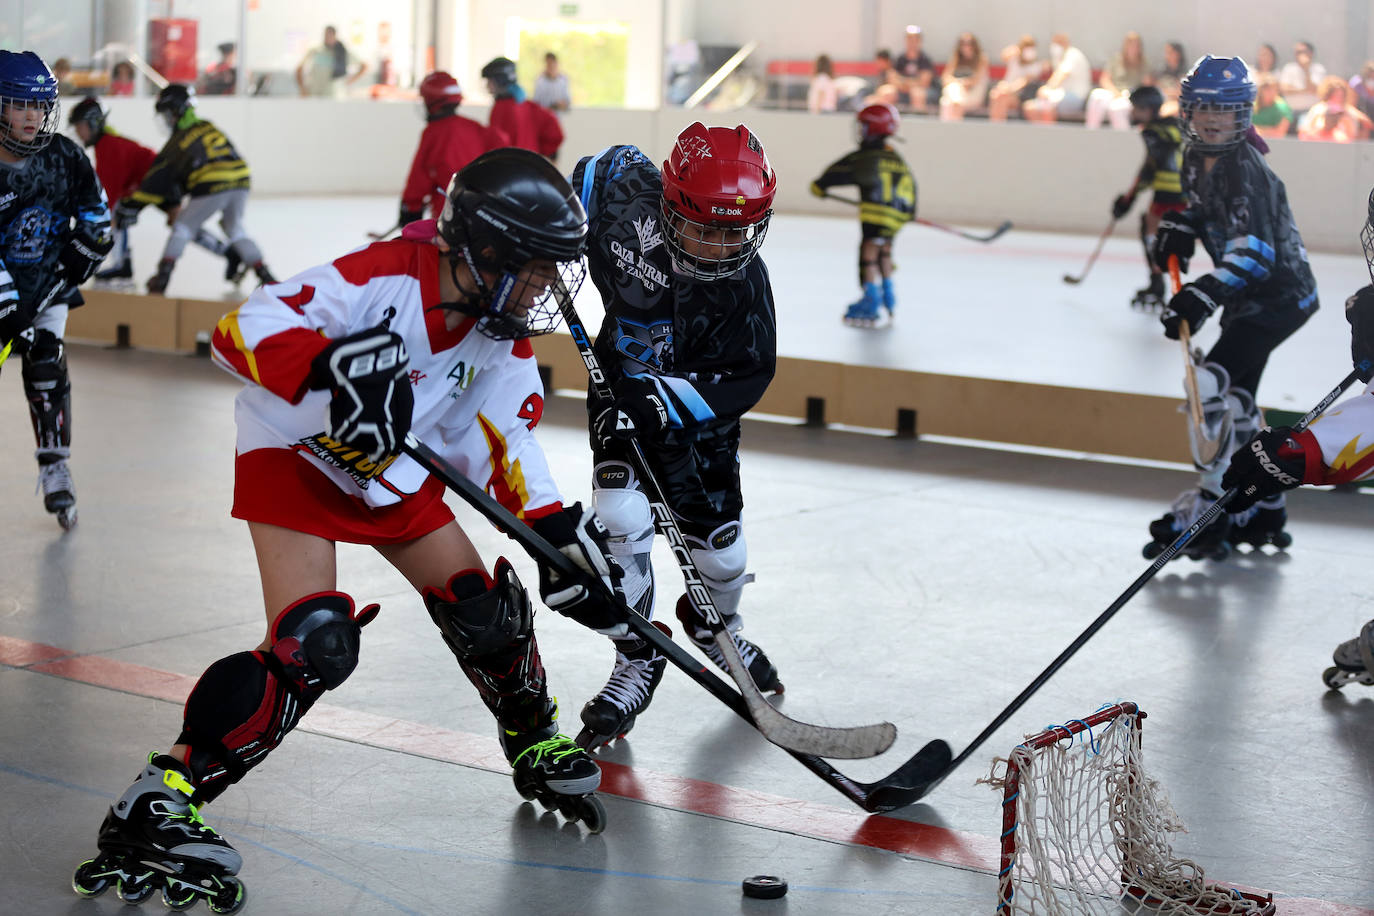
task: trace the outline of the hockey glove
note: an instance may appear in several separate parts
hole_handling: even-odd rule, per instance
[[[1179,326],[1186,320],[1190,334],[1195,333],[1201,326],[1207,317],[1219,307],[1217,303],[1197,282],[1184,285],[1168,302],[1160,318],[1166,338],[1177,340],[1180,336]]]
[[[403,228],[407,225],[420,219],[423,217],[423,210],[410,210],[403,203],[399,209],[398,224],[398,228]]]
[[[622,394],[616,397],[613,403],[602,408],[593,420],[593,434],[597,442],[603,449],[633,439],[652,438],[667,425],[668,415],[664,402],[651,382],[626,378],[622,384]]]
[[[113,214],[113,221],[116,228],[128,228],[137,222],[142,206],[127,198],[123,198],[116,204]]]
[[[1317,468],[1321,466],[1319,447],[1309,434],[1294,438],[1292,429],[1287,427],[1272,428],[1266,427],[1232,455],[1230,465],[1222,479],[1223,488],[1238,490],[1226,509],[1232,513],[1242,511],[1258,502],[1310,481],[1305,479],[1310,459],[1315,458]],[[1317,450],[1315,455],[1309,455],[1308,449]]]
[[[1186,272],[1190,260],[1194,253],[1196,240],[1196,231],[1176,213],[1166,215],[1160,220],[1152,250],[1155,263],[1161,270],[1168,271],[1169,256],[1177,256],[1180,270]]]
[[[70,235],[60,255],[60,259],[67,282],[73,286],[79,285],[92,275],[113,247],[113,236],[108,230],[100,236],[94,236],[84,230],[78,230]]]
[[[1351,326],[1351,341],[1352,363],[1357,369],[1363,362],[1374,366],[1374,284],[1361,289],[1347,299],[1345,306],[1346,317]],[[1374,370],[1367,368],[1360,375],[1361,380],[1368,383],[1374,375]]]
[[[398,452],[410,428],[413,408],[413,395],[408,376],[408,357],[401,337],[385,328],[378,327],[335,340],[317,355],[312,364],[314,386],[332,389],[327,435],[364,453],[371,462],[378,463]]]
[[[571,579],[550,565],[541,563],[539,570],[541,598],[549,608],[605,635],[623,636],[628,633],[624,608],[590,583],[591,578],[600,578],[612,595],[622,574],[619,565],[609,554],[609,532],[592,509],[584,509],[580,503],[575,503],[556,512],[531,521],[531,528],[568,558],[584,573],[586,578]]]
[[[10,344],[10,354],[18,355],[28,351],[34,341],[34,332],[27,312],[21,304],[13,278],[4,266],[0,264],[0,349]]]
[[[1134,195],[1118,195],[1113,202],[1111,210],[1113,218],[1118,220],[1124,217],[1129,211],[1133,205],[1135,200]]]

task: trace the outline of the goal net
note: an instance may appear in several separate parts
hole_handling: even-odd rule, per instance
[[[1145,716],[1133,702],[1106,706],[1086,718],[1050,728],[1018,745],[1006,759],[995,759],[991,777],[981,781],[1003,790],[1003,829],[997,914],[1116,914],[1151,911],[1180,916],[1238,914],[1269,916],[1275,912],[1271,896],[1263,897],[1207,882],[1198,863],[1174,855],[1169,836],[1184,829],[1161,786],[1144,771],[1141,752],[1141,723]]]

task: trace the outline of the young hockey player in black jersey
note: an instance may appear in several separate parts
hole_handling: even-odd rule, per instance
[[[76,523],[75,491],[67,464],[71,446],[70,384],[63,342],[69,308],[83,304],[77,287],[93,273],[112,246],[109,211],[101,187],[85,154],[72,140],[60,135],[57,80],[35,52],[0,51],[0,365],[10,354],[22,356],[22,377],[36,439],[40,486],[46,507],[65,529]]]
[[[1163,215],[1184,209],[1180,172],[1182,139],[1180,123],[1176,117],[1160,117],[1160,111],[1165,99],[1162,92],[1154,86],[1140,86],[1131,92],[1132,121],[1141,125],[1141,133],[1146,149],[1145,159],[1130,190],[1113,201],[1112,216],[1119,220],[1127,214],[1141,190],[1152,189],[1152,199],[1148,210],[1140,217],[1140,235],[1150,276],[1147,286],[1136,292],[1131,304],[1136,307],[1153,309],[1163,306],[1165,294],[1163,274],[1151,256],[1151,244]]]
[[[1186,284],[1170,299],[1161,317],[1167,338],[1177,339],[1183,322],[1194,333],[1214,311],[1221,310],[1221,335],[1196,371],[1198,395],[1202,403],[1203,429],[1188,425],[1194,442],[1218,443],[1214,459],[1204,464],[1198,459],[1200,486],[1181,495],[1168,514],[1151,523],[1146,555],[1154,555],[1190,525],[1218,495],[1227,457],[1263,425],[1255,395],[1271,352],[1311,317],[1318,307],[1317,287],[1280,179],[1269,169],[1249,122],[1256,89],[1241,58],[1217,58],[1201,57],[1182,82],[1180,108],[1188,141],[1181,174],[1187,209],[1162,218],[1153,249],[1155,263],[1164,270],[1173,256],[1185,270],[1199,238],[1215,269]],[[1190,541],[1189,556],[1224,556],[1230,544],[1286,546],[1292,539],[1283,529],[1287,517],[1281,493],[1244,511],[1225,516]]]
[[[899,114],[891,104],[872,104],[857,113],[857,125],[860,147],[832,164],[811,185],[812,193],[822,198],[830,187],[857,185],[860,197],[859,215],[862,235],[859,252],[859,280],[862,292],[861,299],[847,307],[843,321],[858,326],[873,326],[878,319],[880,306],[892,317],[896,303],[892,277],[892,248],[895,237],[902,227],[917,215],[917,186],[907,164],[888,142],[898,129]]]
[[[167,213],[172,227],[155,275],[147,283],[149,293],[164,294],[178,258],[206,220],[217,214],[228,241],[226,277],[233,280],[243,264],[251,267],[263,285],[275,282],[256,243],[247,234],[242,224],[250,186],[250,169],[224,134],[214,124],[199,117],[194,109],[195,95],[193,88],[173,83],[160,91],[154,107],[173,132],[146,173],[138,190],[117,204],[116,218],[122,228],[134,224],[143,205],[154,205]]]
[[[691,557],[759,689],[781,692],[776,670],[759,647],[739,636],[741,588],[748,582],[738,455],[741,416],[759,400],[774,375],[776,356],[775,312],[768,272],[757,254],[769,222],[777,180],[758,140],[744,125],[731,129],[694,123],[680,134],[661,171],[634,146],[614,146],[579,162],[571,177],[589,217],[589,268],[606,310],[594,349],[617,399],[611,407],[589,398],[595,510],[611,533],[611,551],[621,563],[626,603],[651,619],[654,587],[650,555],[655,530],[651,509],[625,440],[639,443],[682,531]],[[634,638],[617,640],[614,671],[602,692],[585,705],[579,743],[593,748],[626,733],[649,702],[666,663],[648,644]],[[694,604],[683,593],[676,610],[695,645],[723,669],[726,662]]]

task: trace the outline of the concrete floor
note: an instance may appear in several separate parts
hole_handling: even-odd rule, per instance
[[[1374,793],[1374,690],[1357,686],[1328,694],[1318,678],[1333,648],[1372,615],[1368,495],[1305,491],[1291,496],[1290,552],[1169,566],[962,767],[917,806],[869,818],[674,670],[630,739],[604,751],[609,829],[597,837],[521,801],[509,783],[489,719],[406,583],[370,550],[342,547],[341,588],[384,607],[365,635],[362,664],[259,769],[205,812],[244,855],[251,913],[696,913],[953,914],[993,912],[1000,798],[974,781],[1026,734],[1124,697],[1146,709],[1145,758],[1190,829],[1175,844],[1216,878],[1275,892],[1282,913],[1374,913],[1369,797]],[[937,736],[959,751],[1149,564],[1140,557],[1146,525],[1193,476],[1184,471],[749,421],[742,460],[752,569],[759,579],[744,593],[748,635],[769,650],[789,687],[782,708],[800,719],[835,725],[890,719],[901,735],[885,756],[836,765],[857,780],[875,780]],[[115,895],[81,901],[67,887],[73,866],[93,854],[99,819],[151,750],[168,746],[180,725],[179,701],[207,663],[259,641],[264,618],[247,528],[229,517],[235,380],[193,357],[71,346],[80,524],[63,535],[36,498],[17,366],[0,376],[0,428],[11,430],[13,466],[0,479],[8,523],[0,531],[0,735],[0,792],[6,800],[0,875],[8,913],[123,913]],[[1093,239],[1010,234],[989,247],[914,228],[901,236],[904,291],[898,324],[884,332],[846,330],[834,319],[851,294],[852,222],[780,218],[768,243],[787,355],[883,359],[919,368],[1167,394],[1177,391],[1177,353],[1156,341],[1157,326],[1124,306],[1140,272],[1130,245],[1111,243],[1089,282],[1065,287],[1058,277],[1081,269]],[[1347,370],[1338,302],[1360,282],[1359,258],[1317,259],[1328,307],[1275,360],[1268,391],[1305,409]],[[539,617],[541,648],[568,727],[610,670],[610,649],[602,639],[547,611]],[[589,466],[578,401],[553,398],[540,435],[569,497],[587,497]],[[338,252],[314,250],[344,230],[327,206],[301,247],[275,241],[279,274]],[[528,583],[535,570],[500,533],[458,507],[485,557],[509,554]],[[744,900],[738,882],[758,872],[786,877],[792,889],[783,901]],[[189,257],[171,292],[197,296],[217,283]],[[253,208],[249,223],[282,234],[285,206]],[[347,231],[385,227],[390,211],[374,201]],[[672,595],[677,572],[666,552],[655,556],[663,595]],[[1024,352],[1027,339],[1043,357],[1008,366],[997,353]],[[808,246],[834,251],[832,265],[801,275],[818,257]],[[156,231],[135,250],[150,270]],[[1039,329],[1013,347],[1003,328]],[[1100,349],[1120,354],[1086,379]]]

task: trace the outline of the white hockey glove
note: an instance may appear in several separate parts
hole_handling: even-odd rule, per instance
[[[534,520],[531,524],[532,529],[568,558],[588,577],[600,579],[613,596],[622,570],[608,552],[609,532],[591,508],[584,509],[580,503],[573,503],[560,511]],[[626,611],[620,604],[586,580],[570,579],[548,564],[539,563],[541,598],[549,608],[605,635],[616,637],[627,635]]]
[[[410,428],[413,408],[413,395],[408,375],[408,358],[404,343],[400,336],[380,326],[336,340],[317,355],[312,365],[316,387],[327,387],[333,391],[327,430],[329,436],[363,452],[371,462],[378,463],[398,452]]]

